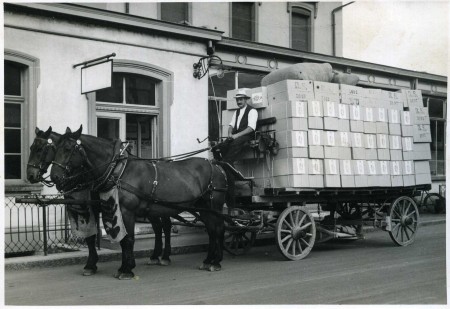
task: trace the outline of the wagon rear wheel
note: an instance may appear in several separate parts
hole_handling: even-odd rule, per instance
[[[316,234],[316,228],[314,220],[308,211],[298,206],[293,206],[285,209],[280,215],[277,221],[276,228],[276,242],[279,250],[286,259],[291,260],[299,260],[305,258],[309,253],[314,245]]]
[[[411,198],[404,196],[398,198],[392,203],[390,211],[390,225],[391,229],[389,232],[390,237],[397,245],[402,246],[407,246],[413,242],[418,229],[419,217],[419,212],[416,203]]]
[[[255,241],[256,237],[256,232],[248,231],[232,231],[226,230],[224,240],[224,249],[229,253],[236,256],[242,255],[249,251],[253,245]]]

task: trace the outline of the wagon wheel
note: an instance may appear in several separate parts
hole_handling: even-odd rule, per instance
[[[248,231],[232,231],[226,230],[224,240],[224,249],[229,253],[236,256],[242,255],[246,253],[253,245],[255,241],[256,237],[256,232]]]
[[[293,260],[299,260],[305,258],[311,250],[314,244],[316,236],[316,228],[314,220],[308,211],[298,206],[293,206],[285,209],[278,218],[276,226],[276,242],[280,251],[286,259]]]
[[[437,193],[429,193],[425,198],[423,204],[430,213],[443,213],[445,210],[445,201],[443,197]]]
[[[402,246],[406,246],[410,244],[414,241],[415,235],[418,229],[419,213],[418,209],[415,202],[411,198],[404,196],[398,198],[392,203],[390,211],[390,225],[391,229],[389,232],[390,237],[397,245]]]
[[[374,215],[374,211],[368,203],[364,203],[346,202],[342,202],[337,209],[337,213],[345,220],[366,220],[370,218]],[[354,229],[357,235],[361,235],[363,232],[363,224],[351,224],[350,227]]]

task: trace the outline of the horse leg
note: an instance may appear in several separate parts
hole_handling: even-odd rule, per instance
[[[128,280],[134,278],[134,274],[132,271],[136,266],[135,262],[134,253],[134,244],[135,240],[134,236],[135,220],[134,213],[124,208],[121,208],[122,213],[122,217],[127,233],[127,234],[120,242],[122,250],[122,264],[118,271],[114,276],[115,277],[121,280]]]
[[[212,264],[210,271],[214,271],[221,270],[221,267],[220,262],[222,261],[223,257],[223,245],[224,241],[225,227],[223,219],[217,216],[213,215],[211,215],[213,223],[214,228],[213,235],[213,240],[215,245],[214,248],[214,256],[211,264]]]
[[[164,250],[163,255],[161,259],[161,265],[166,266],[170,265],[171,261],[170,259],[171,251],[171,233],[172,225],[170,217],[161,217],[162,227],[164,231],[165,239]]]
[[[152,225],[153,230],[155,235],[155,240],[154,249],[149,261],[146,265],[159,265],[160,263],[159,257],[161,256],[162,252],[162,225],[159,217],[155,217],[151,216],[149,219]]]
[[[96,243],[96,239],[97,235],[95,233],[94,235],[87,237],[85,240],[88,246],[89,254],[87,262],[84,268],[83,276],[89,276],[95,274],[97,270],[97,268],[96,264],[99,260],[97,252],[95,247]]]
[[[206,259],[203,262],[199,267],[200,270],[209,270],[210,266],[211,268],[211,263],[213,258],[213,254],[214,248],[213,249],[214,244],[213,237],[210,230],[207,227],[207,231],[209,238],[208,250]],[[207,224],[206,225],[206,221],[207,220],[203,221],[203,217],[201,221],[205,222],[205,227]]]

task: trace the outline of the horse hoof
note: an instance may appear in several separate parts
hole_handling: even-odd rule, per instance
[[[95,274],[96,272],[96,270],[90,269],[84,269],[83,274],[83,276],[90,276]]]
[[[207,270],[209,269],[211,265],[209,264],[202,263],[199,267],[199,270]]]
[[[172,263],[171,262],[170,260],[162,259],[161,258],[160,263],[159,265],[164,266],[168,266]]]
[[[120,280],[130,280],[134,278],[134,274],[132,273],[121,273],[118,278]]]
[[[210,265],[208,269],[210,272],[219,271],[221,270],[221,266],[219,265]]]
[[[114,278],[118,279],[122,273],[123,272],[118,272],[120,271],[116,272],[113,276],[114,276]]]
[[[159,259],[150,259],[147,263],[147,265],[159,265],[161,263]]]

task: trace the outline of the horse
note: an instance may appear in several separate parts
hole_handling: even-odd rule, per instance
[[[36,136],[30,149],[30,154],[27,166],[27,179],[32,183],[42,182],[49,186],[53,185],[43,177],[55,156],[56,146],[62,135],[52,131],[51,125],[46,132],[42,131],[37,126],[35,130]],[[89,236],[84,237],[86,243],[88,247],[88,258],[83,271],[83,276],[91,276],[97,272],[97,263],[99,259],[95,245],[97,234],[97,228],[96,224],[99,219],[100,208],[83,205],[67,205],[68,214],[78,226],[79,218],[83,221],[89,223],[91,222],[95,224],[95,233],[91,231]],[[172,224],[169,217],[160,218],[156,217],[148,217],[149,220],[152,225],[155,235],[155,243],[153,252],[147,264],[167,266],[171,264],[170,257],[171,251],[170,238]],[[98,193],[86,189],[64,195],[65,199],[77,199],[81,200],[94,199],[99,199]],[[162,235],[163,229],[165,236],[165,245],[163,252]],[[72,225],[72,230],[76,231],[76,227]]]
[[[117,188],[119,215],[121,216],[126,233],[120,241],[122,252],[122,264],[113,277],[128,280],[134,278],[133,270],[136,266],[133,252],[134,244],[134,229],[136,217],[147,215],[161,217],[175,216],[184,211],[190,212],[204,223],[209,237],[209,243],[207,255],[198,269],[213,271],[221,270],[220,262],[223,258],[223,244],[225,228],[224,217],[222,212],[227,192],[227,179],[225,171],[219,165],[204,158],[193,157],[178,161],[144,159],[122,156],[115,142],[101,138],[87,135],[81,136],[82,125],[76,132],[72,132],[69,127],[58,143],[50,175],[58,190],[65,192],[69,192],[88,184],[97,186],[99,191],[106,191],[112,188]]]

